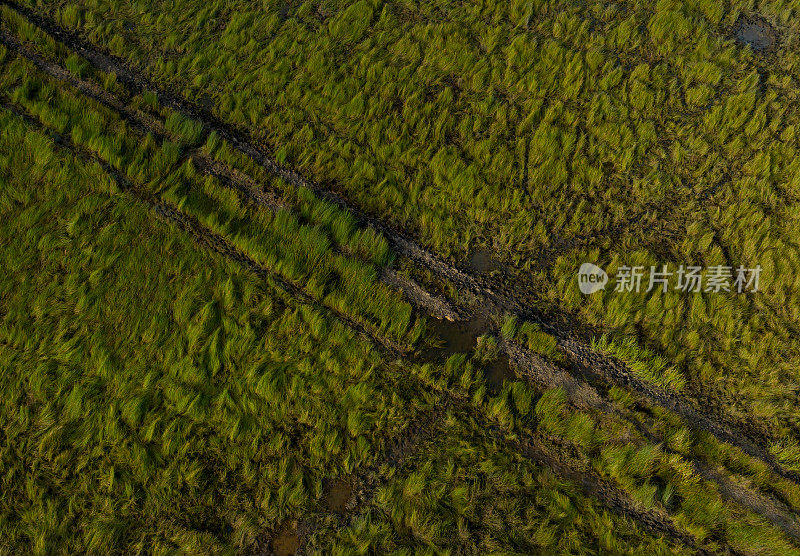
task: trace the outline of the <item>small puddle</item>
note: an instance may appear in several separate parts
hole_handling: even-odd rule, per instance
[[[501,352],[495,360],[484,366],[484,371],[488,388],[492,394],[496,394],[502,391],[503,384],[505,380],[513,381],[517,378],[509,363],[508,356]]]
[[[300,542],[297,530],[297,521],[287,521],[282,526],[278,534],[273,542],[273,551],[276,556],[292,556],[300,549]]]
[[[762,19],[758,18],[750,18],[746,19],[741,19],[735,26],[734,33],[737,41],[748,46],[757,51],[764,52],[771,50],[777,44],[777,32],[769,23]]]
[[[348,503],[352,497],[353,491],[353,486],[351,480],[338,478],[333,480],[327,485],[325,493],[323,497],[323,501],[328,511],[339,513],[343,513],[346,509]]]
[[[503,271],[503,265],[494,256],[493,251],[483,248],[479,248],[474,251],[470,257],[469,266],[470,270],[480,273],[490,273],[494,271]]]
[[[452,321],[433,319],[428,320],[434,336],[439,340],[435,344],[422,349],[417,358],[417,362],[439,364],[445,362],[451,355],[462,353],[472,355],[478,344],[478,338],[487,333],[490,328],[490,322],[486,319],[478,317],[468,321]],[[474,361],[482,370],[486,379],[487,387],[493,395],[499,393],[505,380],[515,380],[516,376],[510,365],[508,357],[504,352],[498,352],[492,360],[485,363]]]
[[[468,321],[453,321],[434,319],[428,321],[432,327],[432,331],[438,340],[437,345],[424,348],[419,355],[420,362],[440,363],[446,361],[451,355],[459,353],[470,353],[476,345],[478,337],[485,333],[489,328],[489,322],[485,319],[479,317]]]

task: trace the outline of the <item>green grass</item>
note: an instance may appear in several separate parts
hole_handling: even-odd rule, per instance
[[[326,477],[350,474],[371,462],[383,441],[446,391],[455,390],[508,435],[546,432],[574,445],[582,463],[619,486],[645,508],[662,508],[711,549],[789,553],[797,550],[774,526],[727,500],[693,473],[689,461],[697,457],[798,509],[798,488],[740,452],[692,430],[690,424],[612,387],[610,396],[664,441],[647,441],[621,417],[573,407],[560,389],[540,392],[514,380],[490,397],[477,369],[496,354],[496,339],[485,336],[477,353],[453,357],[444,365],[410,366],[411,380],[330,314],[331,309],[396,342],[412,346],[424,333],[424,321],[376,276],[395,260],[386,240],[310,192],[275,179],[197,122],[159,106],[154,94],[130,95],[122,86],[3,8],[2,23],[77,76],[93,79],[164,122],[173,141],[160,142],[131,130],[120,117],[44,76],[0,47],[0,86],[15,103],[86,151],[90,160],[76,160],[4,113],[0,141],[0,209],[3,213],[2,258],[8,272],[0,301],[4,438],[0,549],[11,552],[94,551],[231,551],[311,510]],[[214,4],[177,0],[172,9],[96,0],[78,5],[35,5],[190,99],[212,103],[214,113],[274,148],[276,158],[343,192],[361,208],[415,233],[423,243],[460,262],[474,245],[491,245],[526,278],[523,292],[606,332],[593,346],[624,360],[638,377],[691,397],[709,396],[733,415],[768,430],[774,455],[789,469],[798,469],[796,394],[800,255],[793,237],[797,216],[797,40],[766,59],[731,43],[729,31],[744,5],[661,0],[657,5],[553,2],[469,3],[456,9],[446,1],[315,3]],[[352,527],[335,532],[329,515],[311,542],[323,551],[412,550],[670,552],[676,550],[608,514],[569,485],[492,441],[468,416],[450,417],[446,436],[392,474]],[[602,293],[586,299],[575,288],[576,269],[589,259],[612,271],[624,264],[762,264],[764,288],[757,296]],[[319,310],[292,299],[188,241],[118,192],[97,159],[122,172],[145,193],[167,201],[311,296]],[[279,194],[289,207],[276,213],[251,206],[217,180],[200,174],[184,156],[195,147]],[[558,365],[569,366],[552,337],[530,323],[509,318],[501,334]],[[774,0],[757,8],[776,25],[791,27],[797,17],[787,4]]]
[[[609,513],[585,498],[575,486],[556,477],[549,471],[521,458],[502,443],[498,443],[463,415],[457,413],[448,415],[440,441],[426,445],[416,456],[399,468],[386,471],[373,503],[362,511],[350,526],[339,532],[328,526],[317,533],[312,546],[325,552],[350,552],[406,550],[436,552],[467,550],[485,553],[565,553],[586,554],[600,552],[629,553],[682,553],[680,548],[635,532],[627,521]]]
[[[470,370],[452,362],[423,390],[348,329],[284,295],[237,266],[197,248],[189,239],[122,194],[98,165],[70,156],[5,112],[0,111],[4,221],[3,264],[16,272],[4,274],[0,355],[4,363],[3,386],[3,500],[0,511],[3,551],[45,553],[56,551],[229,551],[246,547],[253,539],[314,505],[325,477],[350,474],[373,460],[382,441],[421,410],[433,408],[438,388],[474,388]],[[474,544],[513,547],[518,543],[496,530]],[[573,487],[565,486],[567,498],[580,507],[594,507]],[[598,523],[614,537],[613,518],[596,509]],[[592,538],[597,530],[578,523],[573,539]],[[516,501],[522,516],[530,503],[544,517],[546,502]],[[628,527],[627,532],[648,547],[662,544]],[[525,479],[523,488],[531,492],[548,492],[548,486]],[[507,477],[513,477],[519,464],[504,462]],[[494,504],[489,491],[481,495],[484,504]],[[554,481],[547,471],[531,469],[549,481]],[[410,525],[431,532],[415,518]],[[419,542],[407,539],[409,549]]]
[[[101,168],[55,150],[46,138],[27,129],[4,111],[0,138],[3,224],[2,263],[10,272],[4,273],[0,354],[3,361],[3,499],[0,509],[3,551],[37,553],[124,550],[166,551],[224,550],[247,543],[316,498],[324,476],[348,473],[374,458],[381,439],[430,402],[404,385],[398,372],[388,369],[374,350],[343,325],[295,302],[234,264],[197,249],[188,238],[118,192]],[[366,430],[350,430],[346,416],[355,410],[369,421]]]
[[[299,191],[303,220],[285,210],[274,213],[255,207],[247,207],[229,190],[210,177],[202,181],[190,164],[179,164],[185,144],[166,141],[160,146],[149,137],[139,138],[114,114],[100,107],[87,108],[83,100],[56,88],[51,80],[32,78],[36,73],[26,64],[11,65],[5,79],[6,87],[20,83],[9,96],[24,105],[48,125],[90,150],[113,167],[126,173],[134,183],[179,207],[231,241],[237,247],[294,284],[298,284],[313,297],[328,306],[364,321],[371,328],[396,341],[414,343],[422,329],[422,322],[415,322],[411,307],[379,281],[375,266],[391,263],[387,242],[373,232],[343,227],[336,221],[347,219],[347,215],[334,207]],[[341,241],[341,248],[353,254],[349,257],[333,250],[332,238]]]
[[[797,436],[797,414],[790,382],[800,348],[792,327],[800,301],[800,258],[793,234],[798,210],[793,185],[799,176],[796,95],[798,56],[793,33],[797,14],[785,0],[761,3],[663,0],[654,5],[556,2],[473,3],[454,11],[445,0],[421,3],[353,1],[333,5],[305,2],[283,12],[281,3],[206,3],[178,0],[170,10],[103,0],[87,3],[30,3],[141,69],[161,85],[194,100],[211,101],[214,113],[274,147],[277,156],[321,182],[337,184],[356,204],[418,234],[425,244],[463,261],[471,245],[491,244],[532,281],[538,295],[606,330],[615,343],[631,337],[675,368],[689,395],[712,394],[725,409],[774,431],[776,440]],[[575,269],[587,259],[615,268],[621,264],[720,264],[727,252],[732,264],[763,265],[765,289],[756,296],[638,296],[608,294],[585,300],[575,288]],[[783,46],[766,58],[731,40],[731,28],[739,17],[756,12],[782,31]],[[560,240],[587,237],[566,250]],[[260,29],[251,41],[241,29]],[[33,38],[33,31],[22,23],[20,33]]]

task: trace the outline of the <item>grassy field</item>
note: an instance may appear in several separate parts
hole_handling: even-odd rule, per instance
[[[4,231],[3,264],[14,273],[4,274],[2,353],[3,365],[3,497],[1,518],[3,552],[222,551],[246,549],[318,503],[326,479],[349,475],[376,460],[388,438],[402,433],[409,421],[441,403],[441,395],[425,387],[425,372],[389,362],[346,327],[232,263],[199,248],[189,238],[119,191],[113,179],[95,162],[61,151],[47,135],[29,129],[21,119],[3,110],[2,161]],[[669,551],[668,546],[615,519],[567,483],[555,488],[553,475],[529,462],[518,510],[538,514],[542,532],[525,540],[507,539],[500,530],[475,532],[462,543],[509,549],[519,546],[637,546]],[[462,438],[463,449],[496,459],[495,451],[472,428],[449,437]],[[545,505],[534,494],[559,492],[560,504],[589,511],[592,520]],[[374,530],[354,525],[363,537],[357,544],[382,543],[391,522]],[[520,455],[491,464],[509,477],[516,476]],[[412,534],[389,543],[396,548],[425,546],[426,537]],[[504,502],[491,490],[473,495],[482,507]],[[567,542],[550,532],[555,526],[571,531]],[[464,496],[463,486],[453,485],[453,496]],[[410,530],[425,530],[424,524],[411,521]],[[343,547],[356,539],[343,532]],[[597,530],[608,531],[597,541]]]
[[[375,455],[382,437],[402,428],[404,421],[433,402],[414,390],[367,345],[339,323],[328,320],[312,307],[298,303],[235,265],[196,248],[190,240],[118,193],[112,180],[96,165],[56,151],[46,136],[26,130],[20,121],[3,113],[3,266],[16,272],[4,273],[2,345],[3,381],[3,551],[9,553],[122,549],[145,550],[222,548],[251,540],[268,525],[296,512],[319,492],[324,474],[347,473]]]
[[[785,2],[765,2],[756,8],[741,3],[660,1],[655,5],[556,2],[472,3],[460,8],[449,2],[305,2],[298,5],[176,2],[166,11],[161,4],[125,4],[96,0],[88,3],[44,2],[32,6],[140,69],[159,83],[212,110],[219,117],[252,133],[284,160],[322,183],[330,183],[359,206],[417,235],[424,244],[462,263],[476,246],[486,246],[511,267],[509,278],[524,298],[561,311],[624,342],[628,340],[667,359],[680,375],[686,394],[754,423],[773,438],[775,454],[797,468],[797,393],[791,380],[798,365],[798,249],[792,233],[798,215],[795,81],[798,68],[793,8]],[[758,295],[659,293],[632,295],[609,292],[586,300],[575,287],[575,270],[586,259],[613,271],[623,265],[762,265],[762,290]],[[775,28],[778,46],[765,55],[737,42],[733,30],[740,18],[761,16]]]
[[[796,10],[789,5],[658,2],[655,6],[531,2],[493,3],[407,2],[199,3],[176,0],[170,6],[96,1],[27,4],[33,12],[0,7],[0,184],[2,283],[0,338],[3,458],[0,553],[147,552],[445,552],[672,553],[683,551],[787,554],[800,552],[800,422],[797,407],[798,331],[797,164],[795,130]],[[475,310],[470,291],[395,251],[396,239],[364,224],[366,217],[398,231],[521,304],[565,322],[600,356],[624,362],[630,375],[698,409],[703,417],[752,435],[732,444],[668,405],[616,385],[586,379],[560,339],[531,322],[497,312],[465,349],[453,347],[429,300],[443,298],[460,312]],[[755,293],[604,293],[586,298],[577,290],[576,269],[588,259],[612,273],[624,265],[762,265],[762,289]],[[312,190],[211,129],[204,118],[164,105],[156,91],[138,90],[35,25],[37,13],[128,63],[130,70],[245,134],[282,164],[314,180]],[[736,41],[736,26],[757,16],[774,31],[774,46],[759,52]],[[468,263],[477,247],[490,247],[492,272]],[[349,212],[317,191],[338,193],[355,209]]]

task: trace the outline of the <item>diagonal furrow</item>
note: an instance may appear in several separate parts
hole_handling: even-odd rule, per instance
[[[642,510],[623,492],[610,481],[596,476],[592,477],[583,470],[569,463],[570,446],[551,437],[542,438],[541,435],[525,435],[518,443],[518,450],[527,457],[551,468],[558,474],[581,485],[585,493],[602,501],[605,505],[621,515],[635,516],[638,523],[645,529],[657,535],[664,535],[695,550],[700,554],[707,554],[692,535],[677,528],[667,514],[661,510]],[[553,449],[553,444],[559,448]],[[731,553],[735,552],[729,547]]]
[[[595,499],[618,515],[631,519],[649,533],[667,538],[695,550],[700,554],[707,554],[694,536],[676,526],[668,514],[662,509],[645,509],[633,501],[627,493],[611,481],[601,477],[592,469],[581,461],[576,449],[570,443],[543,433],[524,431],[515,438],[507,437],[500,425],[482,414],[476,414],[468,398],[457,393],[446,391],[440,406],[412,421],[407,428],[411,438],[400,435],[394,438],[385,449],[384,456],[373,465],[359,473],[355,483],[360,487],[347,513],[337,519],[339,528],[348,527],[359,516],[358,511],[366,507],[382,483],[378,473],[382,462],[400,469],[421,446],[432,441],[444,428],[444,419],[448,412],[463,412],[472,416],[480,429],[486,431],[492,441],[513,451],[541,466],[549,468],[558,475],[580,486],[585,495]],[[313,515],[307,524],[313,529]],[[736,552],[728,546],[731,553]]]
[[[172,138],[160,120],[141,111],[133,109],[115,96],[100,88],[96,83],[76,77],[60,66],[45,59],[26,47],[4,30],[0,28],[0,43],[17,53],[32,63],[42,72],[54,78],[68,83],[83,94],[117,113],[135,129],[144,135],[151,134],[159,143]],[[236,191],[246,200],[260,207],[273,211],[289,208],[287,204],[272,191],[258,186],[251,177],[233,167],[228,166],[209,156],[199,147],[187,152],[181,160],[192,160],[197,169],[207,175],[216,177],[224,186]],[[418,307],[422,307],[437,319],[459,320],[463,317],[457,310],[444,300],[434,294],[429,293],[413,280],[389,268],[383,268],[380,279],[394,289],[401,291],[408,300]]]
[[[753,489],[736,483],[703,461],[671,449],[663,439],[655,434],[644,424],[628,411],[621,409],[611,400],[587,383],[578,380],[568,373],[535,354],[523,349],[515,343],[504,341],[510,359],[527,375],[526,380],[546,388],[561,387],[567,392],[569,402],[577,408],[593,408],[607,414],[616,416],[632,425],[646,441],[659,446],[665,453],[679,456],[690,463],[698,476],[715,485],[722,499],[731,500],[768,520],[796,541],[800,541],[800,523],[795,512],[780,501],[757,492]]]
[[[301,303],[311,305],[334,319],[342,322],[375,345],[383,349],[391,356],[400,356],[406,349],[391,340],[368,330],[361,324],[337,310],[319,302],[301,288],[290,282],[275,272],[263,266],[231,244],[224,238],[208,229],[193,217],[185,214],[163,201],[152,197],[142,192],[120,172],[98,157],[76,145],[70,139],[46,128],[31,116],[11,103],[6,97],[0,97],[0,106],[22,118],[29,125],[49,135],[56,144],[96,161],[117,184],[120,190],[129,194],[147,206],[163,219],[172,223],[192,237],[196,243],[213,251],[224,257],[237,262],[260,277],[266,280],[296,299]]]
[[[0,106],[22,118],[27,124],[51,137],[54,143],[83,157],[97,162],[122,190],[147,206],[163,219],[173,223],[201,245],[241,264],[301,302],[310,304],[344,323],[392,355],[402,355],[390,341],[372,334],[350,318],[318,302],[301,289],[265,268],[191,217],[182,213],[166,203],[141,192],[123,175],[97,156],[74,144],[71,140],[43,126],[40,122],[5,98],[0,98]],[[499,440],[538,464],[549,467],[563,477],[580,485],[586,494],[596,498],[614,512],[636,521],[645,531],[666,537],[702,552],[696,538],[678,528],[664,511],[643,509],[633,502],[625,492],[610,481],[602,478],[593,470],[581,462],[567,443],[541,434],[524,432],[519,439],[500,438]],[[391,441],[386,452],[387,461],[400,461],[436,431],[426,431],[423,422],[418,440],[409,447],[401,436]],[[474,411],[468,398],[446,391],[447,403]],[[483,429],[500,433],[500,427],[481,415],[476,415]]]
[[[514,343],[501,342],[501,347],[510,357],[526,381],[550,387],[562,385],[569,391],[571,400],[617,416],[634,423],[644,436],[655,443],[660,443],[631,416],[623,415],[606,400],[601,398],[592,387]],[[142,134],[151,134],[160,141],[166,140],[168,133],[160,120],[130,107],[92,82],[77,78],[59,66],[44,59],[21,44],[12,36],[0,29],[0,42],[29,60],[44,73],[68,83],[86,95],[118,113]],[[719,474],[713,474],[709,467],[697,461],[693,461],[694,468],[707,470],[698,474],[716,485],[724,498],[733,500],[761,515],[782,529],[795,539],[799,539],[797,522],[786,507],[771,499],[762,497],[729,481]],[[209,157],[201,149],[192,149],[184,158],[192,158],[199,169],[205,173],[216,177],[226,186],[239,192],[247,201],[274,211],[287,206],[271,192],[257,186],[250,177]],[[381,280],[393,288],[402,292],[415,306],[440,319],[458,320],[462,315],[447,302],[430,294],[417,283],[387,267],[382,271]],[[154,208],[162,217],[174,222],[187,232],[196,235],[198,230],[189,228],[168,205],[162,204]],[[369,470],[365,470],[358,483],[364,485]],[[224,246],[208,245],[224,255]],[[369,495],[362,495],[361,501],[368,499]],[[391,459],[391,449],[386,457]]]
[[[45,74],[67,83],[89,98],[118,113],[135,129],[144,135],[150,134],[158,141],[163,143],[166,139],[179,140],[170,133],[161,120],[141,111],[130,107],[124,102],[91,81],[78,78],[60,66],[47,60],[22,44],[4,29],[0,29],[0,43],[29,61]],[[255,182],[248,176],[234,168],[230,168],[210,157],[199,148],[188,150],[183,159],[191,158],[200,171],[216,177],[229,188],[236,190],[250,201],[275,211],[285,207],[285,204],[271,192],[257,186]]]
[[[769,438],[729,415],[711,415],[681,396],[647,383],[633,375],[627,365],[615,358],[599,353],[575,338],[558,320],[535,312],[517,299],[514,293],[492,278],[473,275],[451,265],[404,234],[373,216],[359,210],[334,191],[311,181],[282,164],[254,142],[247,132],[234,128],[203,108],[157,86],[144,76],[120,60],[100,52],[77,35],[60,27],[50,19],[41,16],[11,0],[0,0],[0,4],[6,5],[79,54],[101,70],[114,73],[120,82],[135,94],[154,92],[162,105],[184,113],[201,122],[206,133],[213,131],[274,175],[295,186],[307,188],[318,196],[351,213],[362,226],[370,227],[384,236],[396,252],[410,259],[439,277],[445,278],[478,300],[477,307],[461,307],[462,311],[478,313],[483,316],[514,314],[522,319],[534,322],[557,339],[559,345],[575,364],[596,379],[630,389],[652,403],[668,409],[683,417],[691,427],[708,432],[720,440],[737,447],[747,454],[763,461],[779,476],[800,484],[800,473],[784,468],[767,449]]]

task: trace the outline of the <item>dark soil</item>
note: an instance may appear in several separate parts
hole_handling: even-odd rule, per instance
[[[326,491],[323,497],[324,504],[328,511],[339,513],[343,513],[346,509],[353,496],[353,483],[348,479],[338,478],[330,481],[326,487]]]
[[[470,258],[469,267],[471,271],[484,274],[487,273],[491,273],[495,271],[500,272],[504,270],[504,266],[495,257],[493,251],[486,249],[476,249],[472,254]]]
[[[424,348],[417,357],[420,362],[440,363],[447,360],[451,355],[459,353],[471,353],[477,344],[477,338],[488,331],[490,324],[485,318],[476,317],[466,321],[454,321],[435,319],[429,319],[429,325],[438,341],[433,345]]]
[[[740,18],[734,27],[734,36],[739,43],[746,45],[758,52],[768,52],[774,49],[777,45],[779,37],[779,32],[765,20],[759,17],[751,18]]]
[[[283,525],[273,541],[272,545],[273,553],[277,556],[290,556],[295,554],[300,548],[300,540],[297,531],[297,521],[286,521]]]
[[[484,370],[489,391],[494,394],[502,390],[503,384],[506,380],[511,381],[518,379],[510,365],[508,355],[501,353],[495,360],[484,366]]]

